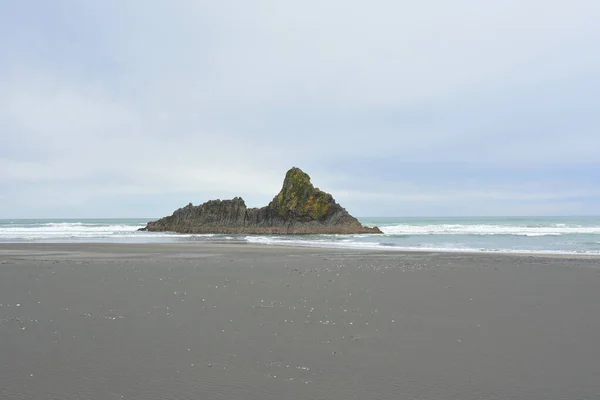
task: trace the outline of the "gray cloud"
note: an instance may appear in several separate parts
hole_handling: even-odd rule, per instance
[[[333,192],[343,205],[360,215],[445,214],[599,213],[599,194],[588,184],[600,175],[595,149],[600,145],[596,95],[600,90],[600,55],[594,50],[600,40],[600,8],[596,1],[576,1],[569,4],[537,1],[492,3],[435,1],[412,4],[387,1],[363,2],[180,2],[22,2],[11,4],[0,19],[0,49],[6,61],[0,68],[0,134],[5,144],[0,150],[0,199],[4,217],[163,215],[182,203],[241,194],[253,205],[264,204],[278,190],[284,171],[295,164],[307,170],[318,185]]]

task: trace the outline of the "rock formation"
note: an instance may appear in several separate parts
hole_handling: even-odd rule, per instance
[[[287,173],[281,190],[265,208],[247,208],[243,199],[239,197],[229,200],[212,200],[197,206],[190,204],[175,211],[172,215],[148,223],[146,227],[139,230],[150,231],[168,231],[182,233],[268,234],[337,234],[382,233],[377,227],[370,228],[363,226],[333,199],[331,195],[320,190],[312,185],[309,176],[298,168],[292,168]]]

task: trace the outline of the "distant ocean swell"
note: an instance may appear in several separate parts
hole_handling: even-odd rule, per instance
[[[206,235],[138,232],[139,228],[144,226],[148,219],[41,220],[0,220],[0,242],[118,242],[129,243],[209,241],[253,243],[257,244],[365,249],[455,251],[483,251],[549,253],[600,254],[600,217],[591,217],[497,218],[365,218],[360,221],[368,226],[380,226],[384,235],[316,235],[294,236],[259,235]]]

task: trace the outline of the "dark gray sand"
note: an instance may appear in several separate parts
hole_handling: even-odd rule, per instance
[[[0,245],[0,400],[25,399],[545,399],[600,399],[600,260],[593,258],[541,257],[511,255],[399,253],[227,245],[129,244]]]

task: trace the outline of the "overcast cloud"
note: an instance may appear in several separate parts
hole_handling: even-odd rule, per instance
[[[286,169],[296,165],[309,173],[317,186],[332,193],[351,213],[360,216],[457,215],[600,215],[600,2],[595,0],[447,1],[136,1],[21,0],[0,2],[0,218],[83,217],[159,217],[182,205],[241,195],[251,207],[265,205],[279,189]]]

